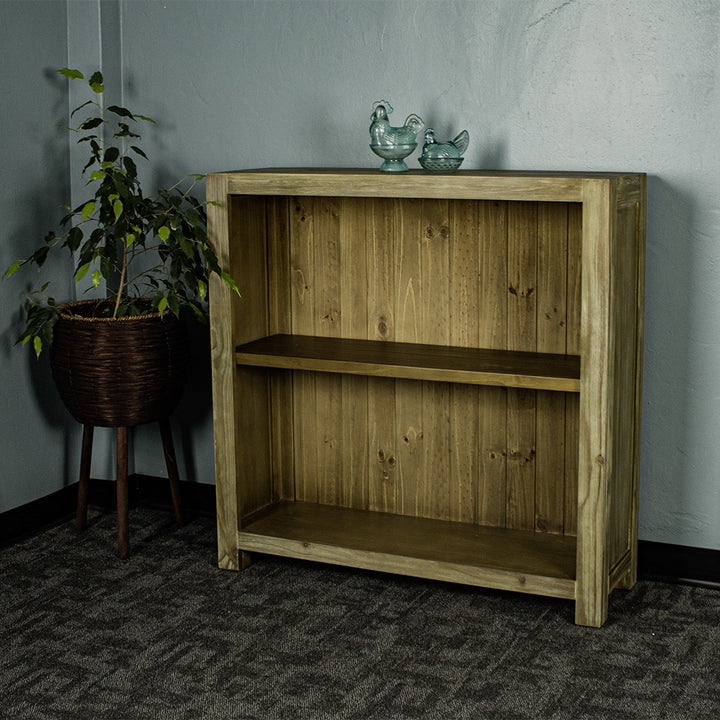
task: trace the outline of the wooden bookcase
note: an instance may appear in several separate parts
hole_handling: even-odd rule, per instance
[[[374,170],[271,170],[209,174],[207,188],[211,240],[243,295],[239,298],[218,281],[210,286],[219,566],[230,569],[245,568],[253,551],[575,600],[575,622],[598,627],[606,620],[609,591],[634,585],[637,571],[637,505],[642,347],[645,223],[645,178],[644,174],[461,171],[452,175],[384,174]]]

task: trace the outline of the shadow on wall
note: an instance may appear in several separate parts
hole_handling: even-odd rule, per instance
[[[12,213],[4,226],[1,274],[14,261],[28,256],[37,248],[50,230],[57,230],[69,198],[67,132],[61,125],[67,112],[65,82],[50,69],[44,72],[48,95],[53,99],[49,117],[42,115],[29,119],[25,132],[35,137],[41,148],[26,152],[22,164],[22,173],[12,194]],[[5,382],[11,382],[14,389],[14,401],[30,407],[42,421],[46,429],[64,432],[65,446],[62,483],[68,485],[68,428],[73,421],[61,402],[52,380],[47,352],[37,361],[31,346],[14,345],[24,325],[24,310],[21,305],[37,280],[34,268],[25,268],[16,275],[2,283],[3,312],[0,333],[0,358],[10,374]],[[59,301],[72,299],[72,267],[69,257],[49,258],[43,271],[53,281],[47,291]],[[38,428],[22,428],[20,432],[34,433]],[[12,413],[12,408],[5,408],[6,412]]]
[[[657,536],[658,532],[667,536],[680,536],[687,506],[686,481],[691,470],[687,450],[694,442],[690,435],[692,426],[688,398],[688,369],[691,365],[690,337],[693,308],[691,300],[693,284],[691,234],[696,207],[692,198],[658,176],[648,176],[648,213],[646,261],[645,332],[642,422],[642,443],[640,497],[640,535]]]
[[[179,404],[170,417],[173,442],[181,481],[206,482],[213,477],[212,466],[212,395],[209,328],[192,317],[184,316],[183,323],[186,335],[187,364],[183,389]],[[134,427],[130,433],[131,449],[131,472],[160,477],[167,477],[167,469],[162,449],[161,438],[158,424],[154,422]]]
[[[185,387],[179,407],[175,412],[175,427],[179,428],[179,435],[176,440],[181,446],[175,449],[182,458],[186,475],[181,479],[193,482],[200,480],[194,449],[194,438],[197,439],[197,430],[209,424],[212,428],[212,395],[210,341],[209,326],[192,319],[185,324],[188,335],[188,369]]]

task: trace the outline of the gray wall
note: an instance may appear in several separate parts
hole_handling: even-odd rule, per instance
[[[0,42],[5,60],[0,79],[0,125],[2,132],[0,215],[0,274],[17,258],[29,254],[61,216],[63,204],[69,202],[68,145],[60,124],[66,114],[67,102],[65,84],[48,72],[48,68],[66,63],[66,10],[64,2],[0,2]],[[0,404],[2,415],[0,434],[0,512],[54,491],[67,481],[71,430],[65,412],[56,398],[46,359],[37,362],[28,350],[12,347],[18,333],[19,306],[26,288],[23,282],[2,282],[0,286]],[[56,267],[53,287],[59,297],[67,297],[71,289],[63,267]]]
[[[70,35],[68,53],[74,64],[91,71],[97,65],[98,51],[73,38],[104,37],[104,65],[118,71],[125,103],[162,121],[147,139],[153,162],[148,180],[164,182],[187,173],[269,166],[378,166],[367,146],[367,128],[373,100],[391,99],[399,118],[416,111],[444,137],[466,127],[472,135],[465,168],[647,171],[649,175],[648,251],[640,538],[720,549],[720,443],[715,438],[720,419],[719,349],[720,296],[720,147],[715,126],[720,110],[718,79],[720,68],[720,4],[715,0],[570,0],[292,0],[165,2],[135,0],[103,3],[104,21]],[[197,349],[195,380],[175,432],[183,439],[181,473],[200,482],[213,482],[211,421],[209,415],[206,352]],[[163,462],[152,427],[135,433],[135,471],[162,475]],[[26,500],[17,488],[28,483],[39,496],[47,487],[25,480],[36,471],[18,459],[11,467],[13,479],[0,481],[0,508]],[[53,423],[39,415],[7,422],[3,443],[13,448],[30,429],[52,436]],[[47,104],[57,93],[36,64],[22,67],[21,82],[36,83]],[[22,373],[28,362],[13,355],[11,382],[20,384],[15,409],[35,393]],[[23,166],[22,176],[29,186],[47,184],[47,173]],[[5,212],[15,229],[27,222],[14,204]],[[71,15],[82,5],[97,9],[96,2],[77,0],[68,4]],[[62,457],[59,435],[52,450]],[[63,61],[50,53],[50,68]]]

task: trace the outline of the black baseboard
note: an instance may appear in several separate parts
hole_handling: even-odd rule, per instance
[[[0,514],[0,547],[8,545],[62,522],[70,521],[74,517],[77,497],[77,482],[47,496]],[[131,508],[139,505],[172,510],[168,479],[136,474],[129,477],[129,504]],[[190,518],[194,515],[215,516],[215,485],[181,482],[181,498],[185,515]],[[116,505],[115,482],[111,480],[90,479],[89,504],[100,509],[114,511]]]
[[[701,584],[720,588],[720,550],[706,549],[641,540],[639,544],[638,569],[639,578],[667,582]],[[0,514],[0,547],[10,544],[60,522],[68,521],[74,516],[77,488],[74,484],[43,498]],[[170,511],[172,507],[170,493],[167,479],[136,474],[129,479],[129,499],[131,507],[141,505]],[[190,518],[194,515],[215,516],[215,486],[181,481],[181,495],[184,513]],[[89,502],[93,506],[108,510],[115,510],[115,482],[108,480],[91,480]]]
[[[707,549],[648,541],[639,541],[638,556],[638,576],[644,579],[681,583],[701,584],[715,586],[720,590],[720,550]]]

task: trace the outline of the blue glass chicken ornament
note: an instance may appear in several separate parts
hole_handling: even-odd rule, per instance
[[[451,172],[457,170],[463,162],[463,154],[469,144],[469,134],[467,130],[460,132],[453,140],[442,142],[436,140],[435,133],[432,128],[428,128],[425,133],[425,141],[419,162],[423,168],[429,172]]]
[[[371,138],[370,148],[376,154],[385,160],[379,169],[386,172],[400,172],[409,170],[404,160],[417,146],[416,136],[423,123],[422,119],[416,114],[412,114],[407,117],[402,127],[392,127],[387,116],[394,111],[392,107],[387,101],[382,100],[374,103],[369,131]]]

